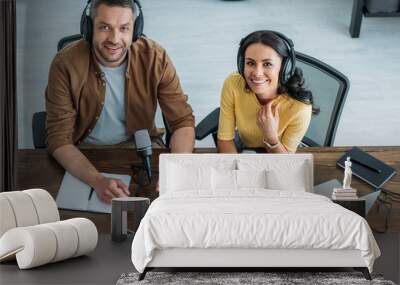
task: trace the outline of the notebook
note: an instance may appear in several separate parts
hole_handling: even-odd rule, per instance
[[[85,211],[103,213],[111,213],[111,204],[108,204],[100,200],[95,191],[91,195],[91,187],[69,173],[65,172],[60,188],[57,195],[56,202],[58,208],[63,209]],[[107,173],[103,173],[101,174],[107,177],[119,179],[127,185],[129,185],[131,177],[128,175],[113,174]]]
[[[350,151],[346,152],[337,162],[337,165],[343,168],[346,167],[344,163],[349,156],[352,163],[352,168],[353,175],[359,178],[368,183],[376,188],[381,188],[386,181],[396,174],[395,169],[365,152],[359,148],[353,147]]]

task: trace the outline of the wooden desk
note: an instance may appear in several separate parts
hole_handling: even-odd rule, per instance
[[[19,150],[17,156],[17,189],[22,190],[30,188],[45,188],[55,199],[64,174],[62,167],[48,154],[46,150]],[[132,164],[141,165],[141,158],[137,156],[135,150],[131,149],[120,149],[108,148],[106,149],[83,149],[82,151],[95,166],[99,171],[133,175]],[[335,147],[333,148],[305,148],[299,149],[298,153],[312,153],[314,156],[314,184],[316,185],[335,178],[341,181],[343,178],[343,170],[336,166],[336,161],[351,147]],[[400,172],[400,146],[394,147],[361,147],[373,156],[387,163]],[[69,211],[61,210],[60,213],[62,219],[80,216],[89,218],[95,223],[98,228],[99,232],[110,233],[110,214],[99,214],[75,211]],[[371,210],[367,218],[371,226],[382,229],[385,222],[385,218],[381,212],[377,212],[376,205]],[[389,232],[400,232],[400,206],[396,205],[392,210],[389,222]],[[352,186],[358,190],[359,197],[372,192],[373,188],[355,176],[352,182]],[[383,186],[387,189],[400,194],[400,175],[396,175]],[[153,200],[159,195],[155,190],[155,182],[151,185],[143,188],[138,194],[149,198]],[[153,149],[152,164],[153,170],[157,170],[158,166],[158,155],[168,150]],[[195,153],[203,153],[216,152],[216,149],[204,149],[196,149]],[[132,182],[130,188],[135,194],[136,185]]]

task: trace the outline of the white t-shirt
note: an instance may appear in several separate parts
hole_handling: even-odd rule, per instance
[[[99,145],[108,145],[117,144],[128,140],[129,137],[126,131],[125,97],[125,74],[127,65],[126,60],[122,65],[112,68],[99,64],[102,71],[104,72],[105,76],[106,85],[105,100],[102,112],[93,130],[84,141],[85,143]]]

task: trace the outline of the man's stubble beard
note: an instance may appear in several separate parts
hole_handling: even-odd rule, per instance
[[[121,55],[117,58],[110,58],[105,50],[104,50],[105,48],[102,49],[98,44],[94,44],[95,53],[96,57],[100,56],[102,58],[98,59],[100,58],[96,59],[100,61],[100,62],[109,63],[115,63],[121,61],[121,63],[122,63],[127,53],[127,48],[125,47],[123,47],[121,51]]]

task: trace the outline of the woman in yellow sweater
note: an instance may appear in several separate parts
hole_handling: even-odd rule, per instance
[[[250,34],[241,40],[237,57],[238,73],[233,73],[225,80],[221,94],[220,115],[218,134],[218,151],[226,153],[238,153],[234,143],[235,130],[238,130],[241,141],[245,147],[252,148],[264,147],[270,153],[294,153],[302,139],[309,125],[312,113],[318,113],[318,109],[313,106],[312,92],[304,88],[304,80],[301,69],[295,67],[295,53],[292,41],[280,33],[271,31],[257,31]]]

